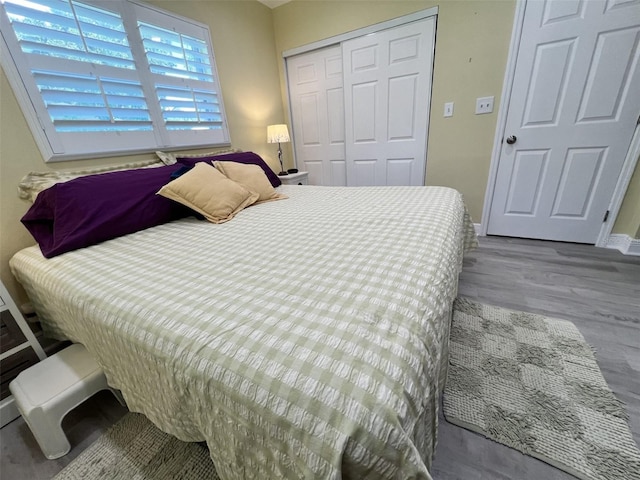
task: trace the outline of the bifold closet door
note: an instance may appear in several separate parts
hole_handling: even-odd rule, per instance
[[[425,179],[427,141],[435,35],[435,16],[347,41],[342,44],[345,109],[345,144],[346,150],[347,184],[355,186],[378,185],[424,185]]]
[[[435,31],[435,16],[363,36],[332,46],[290,57],[286,61],[294,146],[298,168],[309,172],[309,183],[313,185],[349,186],[370,185],[423,185],[425,181],[426,157]]]
[[[340,44],[308,53],[287,58],[287,72],[292,115],[293,138],[298,168],[309,172],[309,183],[313,185],[346,186],[344,110],[342,56]]]

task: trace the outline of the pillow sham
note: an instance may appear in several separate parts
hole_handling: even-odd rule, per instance
[[[171,175],[176,169],[175,165],[155,168],[120,171],[82,177],[56,184],[38,194],[34,203],[21,220],[39,245],[44,256],[50,258],[63,253],[96,244],[111,239],[191,215],[191,211],[183,206],[154,194],[170,180]]]
[[[248,190],[241,185],[229,179],[208,163],[201,162],[197,164],[190,170],[161,188],[158,192],[159,195],[180,203],[203,215],[206,219],[214,223],[222,223],[231,219],[240,211],[258,200],[259,194]]]
[[[195,158],[209,156],[213,156],[230,153],[241,152],[241,150],[233,148],[224,148],[215,151],[197,154],[182,154],[159,151],[155,152],[159,159],[166,165],[171,165],[177,163],[177,157],[188,158]]]
[[[23,177],[18,186],[18,197],[33,203],[39,193],[57,183],[64,182],[77,178],[92,175],[110,172],[146,168],[157,168],[165,164],[156,160],[151,161],[140,162],[110,166],[92,168],[84,170],[70,171],[61,171],[31,172]]]
[[[227,161],[231,161],[244,164],[254,164],[259,166],[263,170],[273,187],[277,187],[281,185],[282,182],[276,174],[261,157],[253,152],[240,152],[228,154],[199,157],[177,157],[178,162],[185,165],[194,165],[200,162]]]
[[[286,195],[278,193],[271,184],[264,172],[258,165],[250,164],[245,164],[229,161],[216,161],[212,163],[218,170],[228,178],[240,184],[250,191],[258,193],[259,197],[255,204],[270,201],[289,198]]]

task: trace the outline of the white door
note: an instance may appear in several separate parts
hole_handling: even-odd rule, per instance
[[[340,44],[319,50],[287,58],[287,71],[292,118],[293,139],[298,169],[309,171],[309,183],[313,185],[346,186],[346,176],[344,134],[344,114],[342,60]]]
[[[587,243],[595,243],[624,161],[640,112],[640,73],[639,69],[640,3],[636,0],[528,0],[526,7],[507,118],[487,233],[501,235]]]
[[[344,42],[342,51],[344,79],[347,179],[348,185],[362,186],[369,185],[424,185],[425,179],[426,157],[435,31],[435,17],[425,19]]]

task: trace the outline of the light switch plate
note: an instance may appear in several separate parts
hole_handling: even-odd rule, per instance
[[[475,114],[483,114],[492,113],[493,111],[494,100],[494,96],[489,96],[487,97],[481,97],[477,98],[476,103],[476,107]]]
[[[444,117],[451,117],[453,116],[454,106],[454,102],[448,102],[444,104]]]

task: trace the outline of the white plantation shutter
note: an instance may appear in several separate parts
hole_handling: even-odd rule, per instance
[[[0,0],[3,46],[11,55],[2,55],[4,68],[18,73],[20,80],[11,84],[24,90],[18,94],[26,114],[46,159],[64,159],[154,150],[160,148],[205,146],[228,144],[229,139],[209,34],[206,26],[148,6],[125,0],[102,2],[66,0]]]
[[[73,76],[61,73],[40,71],[35,70],[32,74],[40,92],[50,118],[57,132],[135,131],[153,130],[150,116],[140,83],[117,79],[102,78],[77,74]]]
[[[153,86],[153,90],[165,130],[166,139],[171,146],[178,142],[197,143],[199,137],[206,136],[218,139],[217,143],[228,142],[228,135],[213,53],[207,27],[194,23],[176,25],[173,19],[141,4],[133,4],[137,21],[137,27],[148,68],[149,81]]]
[[[156,93],[166,125],[169,130],[212,129],[222,129],[221,106],[214,85],[214,76],[207,45],[205,41],[140,22],[139,28],[144,48],[153,78]]]
[[[206,82],[213,82],[213,75],[208,53],[206,42],[178,33],[156,27],[139,21],[138,24],[151,72],[162,75],[199,80]]]
[[[118,13],[95,8],[78,2],[65,0],[3,0],[4,5],[22,49],[26,53],[40,54],[59,58],[91,62],[123,68],[135,69],[133,58],[121,18]]]
[[[156,84],[156,91],[166,125],[169,130],[202,129],[222,129],[222,118],[216,92]]]

